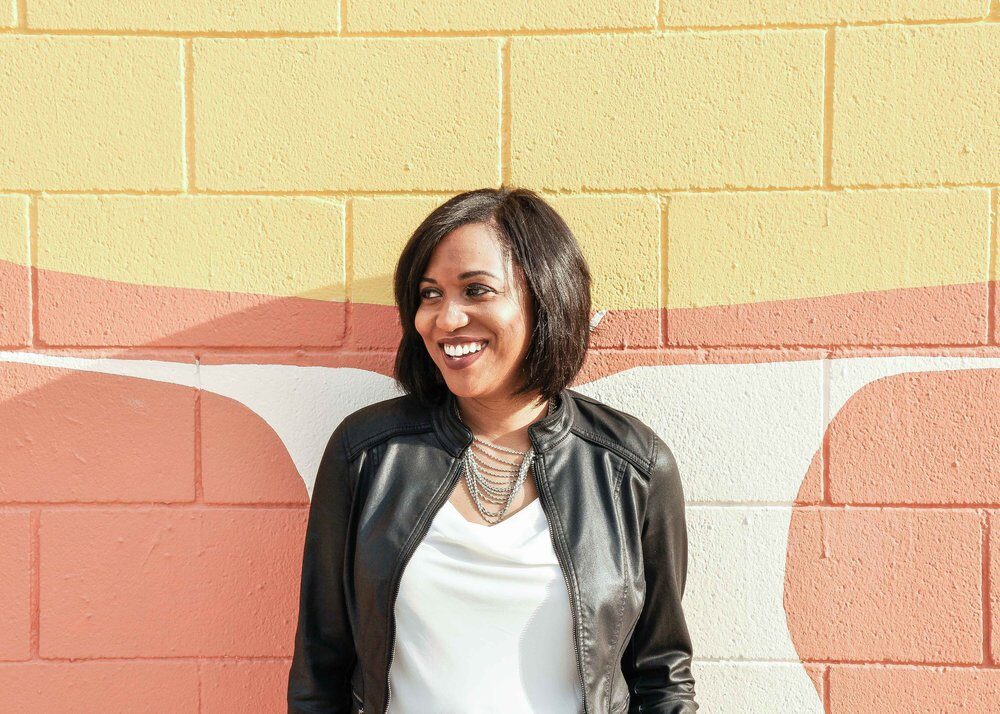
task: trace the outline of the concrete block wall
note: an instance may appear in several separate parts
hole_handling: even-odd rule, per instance
[[[537,189],[568,219],[594,272],[594,308],[607,310],[576,388],[641,417],[667,441],[678,459],[687,501],[691,555],[685,603],[695,647],[699,699],[706,712],[991,712],[1000,696],[1000,312],[997,299],[1000,193],[1000,3],[995,0],[595,0],[528,3],[291,0],[243,2],[7,0],[0,25],[0,711],[283,712],[308,498],[326,437],[348,412],[395,394],[389,374],[399,331],[390,279],[399,249],[424,215],[455,192],[505,183]]]

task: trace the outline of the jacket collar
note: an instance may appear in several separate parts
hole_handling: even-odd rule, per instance
[[[544,452],[561,441],[568,434],[576,416],[576,407],[569,389],[562,389],[556,398],[556,404],[551,414],[535,422],[528,427],[528,434],[536,454]],[[457,457],[473,442],[473,434],[460,420],[458,412],[457,399],[449,390],[444,401],[432,409],[432,419],[435,430],[443,445],[452,456]]]

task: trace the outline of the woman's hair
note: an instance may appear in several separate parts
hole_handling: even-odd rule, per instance
[[[439,404],[447,394],[448,388],[415,326],[415,316],[420,303],[419,284],[436,246],[452,231],[466,224],[479,223],[491,228],[499,241],[505,262],[509,259],[523,271],[534,308],[534,326],[524,363],[522,385],[514,394],[520,395],[538,391],[543,400],[550,399],[570,384],[581,368],[589,343],[590,293],[591,275],[576,239],[565,222],[548,203],[531,190],[502,186],[469,191],[454,196],[431,212],[414,231],[401,253],[394,275],[394,292],[402,329],[402,336],[395,359],[394,377],[401,388],[428,405]]]

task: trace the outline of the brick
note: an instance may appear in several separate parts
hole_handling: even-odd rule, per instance
[[[789,633],[801,660],[872,661],[890,663],[981,663],[983,648],[982,551],[980,517],[975,511],[935,509],[841,509],[795,508],[788,534],[788,553],[784,601]]]
[[[89,508],[43,512],[41,524],[41,578],[40,652],[43,657],[288,657],[294,636],[294,616],[306,518],[306,509],[182,509],[104,510]]]
[[[0,196],[0,345],[21,346],[29,344],[31,339],[31,324],[28,243],[28,221],[29,199],[25,196]]]
[[[0,362],[0,449],[4,456],[3,477],[0,481],[0,502],[139,502],[146,501],[181,502],[194,500],[194,409],[195,391],[188,387],[155,380],[72,369],[59,369],[13,362]],[[193,382],[194,366],[188,367]]]
[[[989,231],[989,193],[982,189],[939,190],[934,189],[831,192],[767,192],[672,194],[668,205],[667,270],[668,341],[672,344],[745,344],[915,342],[984,342],[987,322],[986,295]],[[844,309],[854,302],[869,304],[870,310],[852,309],[847,320]],[[738,319],[752,310],[758,320]]]
[[[625,0],[587,0],[571,3],[533,3],[528,0],[514,0],[503,3],[496,3],[485,0],[466,0],[460,3],[428,3],[417,0],[405,0],[389,3],[372,0],[352,0],[345,20],[347,30],[354,32],[470,31],[503,32],[523,30],[594,29],[601,28],[655,28],[657,6],[655,2],[636,3]]]
[[[856,504],[1000,504],[1000,415],[995,408],[1000,401],[1000,369],[955,369],[943,371],[916,372],[880,378],[861,389],[839,410],[828,431],[830,496],[834,502]],[[840,381],[836,371],[830,381]]]
[[[222,0],[210,0],[193,3],[182,0],[161,0],[155,3],[102,2],[98,0],[75,0],[71,4],[54,0],[32,0],[27,7],[28,25],[33,28],[118,30],[125,31],[241,32],[257,31],[334,32],[339,28],[339,3],[326,0],[298,0],[284,3],[261,0],[233,3]]]
[[[513,182],[538,188],[577,190],[671,189],[701,187],[814,185],[822,179],[824,32],[805,30],[790,32],[669,33],[653,35],[627,34],[600,36],[516,37],[511,40],[511,153]]]
[[[830,0],[820,3],[809,0],[672,0],[664,5],[664,22],[669,27],[700,26],[730,26],[787,23],[815,24],[972,18],[986,16],[989,12],[989,0]]]
[[[345,278],[344,208],[341,202],[307,197],[276,198],[187,196],[105,197],[54,196],[40,200],[38,238],[40,332],[48,343],[121,344],[125,343],[275,345],[336,344],[342,339]]]
[[[114,711],[140,711],[163,714],[199,711],[198,663],[193,661],[33,662],[0,665],[0,691],[4,692],[4,710],[21,714],[50,714],[57,711],[66,711],[69,703],[74,714],[103,714]]]
[[[698,657],[736,659],[787,659],[797,657],[788,638],[781,635],[786,629],[782,599],[785,577],[786,538],[790,514],[790,508],[748,508],[691,506],[687,510],[689,568],[684,600],[692,641],[697,643]]]
[[[183,114],[182,43],[170,38],[0,35],[0,119],[0,190],[174,190],[182,188],[184,148]]]
[[[830,711],[835,713],[848,712],[855,714],[910,714],[914,712],[962,712],[966,714],[991,714],[1000,700],[1000,670],[960,667],[867,666],[833,665],[830,676]]]
[[[832,180],[839,185],[900,185],[924,183],[1000,183],[1000,112],[994,111],[1000,94],[1000,72],[996,72],[996,58],[1000,53],[1000,23],[966,23],[936,26],[898,26],[849,28],[837,31],[833,105]]]
[[[337,39],[292,38],[248,40],[194,40],[194,87],[197,182],[200,187],[221,190],[465,190],[471,185],[495,185],[499,180],[499,41],[485,38]]]
[[[30,592],[31,586],[31,545],[30,514],[26,511],[3,509],[0,513],[0,571],[4,576],[0,581],[0,634],[0,660],[13,660],[26,659],[30,656],[31,614]],[[8,500],[0,491],[0,503]],[[0,680],[4,676],[0,668]],[[10,691],[1,687],[0,691]]]

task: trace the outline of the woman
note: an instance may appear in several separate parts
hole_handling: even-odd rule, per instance
[[[692,648],[681,605],[687,567],[687,540],[681,484],[673,456],[660,437],[635,417],[567,388],[581,367],[589,341],[590,274],[573,234],[555,211],[531,190],[500,188],[458,194],[432,212],[408,240],[395,271],[395,295],[403,330],[394,373],[405,394],[355,411],[336,428],[324,452],[312,496],[303,560],[299,617],[288,687],[289,712],[449,713],[454,712],[654,712],[661,714],[695,712]]]

